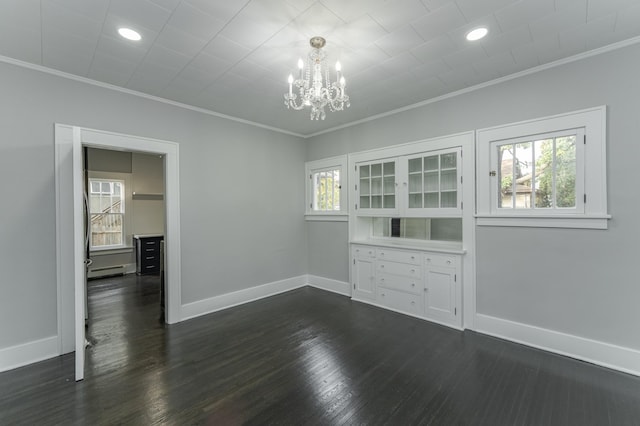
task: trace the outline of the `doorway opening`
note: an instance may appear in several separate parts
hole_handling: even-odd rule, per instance
[[[83,209],[84,200],[82,151],[84,147],[118,151],[131,151],[164,156],[165,217],[164,243],[164,271],[166,295],[166,322],[170,324],[181,321],[180,245],[178,147],[176,143],[73,126],[56,124],[55,130],[56,229],[57,251],[58,313],[58,333],[60,354],[76,351],[76,380],[84,379],[85,313],[86,293],[85,242],[86,232]]]

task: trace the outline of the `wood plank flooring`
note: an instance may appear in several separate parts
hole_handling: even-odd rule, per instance
[[[90,299],[91,320],[88,332],[93,344],[87,351],[86,380],[75,384],[72,354],[0,374],[0,425],[153,425],[157,424],[178,425],[346,425],[640,425],[640,378],[471,332],[461,332],[349,300],[345,297],[310,288],[301,289],[170,326],[159,323],[158,278],[130,276],[91,282]]]

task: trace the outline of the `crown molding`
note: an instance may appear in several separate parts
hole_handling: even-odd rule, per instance
[[[640,37],[636,37],[625,40],[555,61],[486,82],[482,83],[413,104],[386,112],[371,116],[355,121],[303,136],[306,139],[372,121],[431,104],[472,92],[488,87],[533,74],[574,62],[609,52],[640,43]]]
[[[272,131],[297,137],[304,138],[304,135],[279,128],[220,113],[204,108],[194,106],[152,95],[84,77],[79,76],[62,71],[0,55],[0,61],[9,64],[33,70],[71,80],[123,93],[158,102],[200,113],[256,127]]]

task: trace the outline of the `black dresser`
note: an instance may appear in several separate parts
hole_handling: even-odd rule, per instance
[[[164,237],[161,235],[134,235],[133,238],[136,256],[136,272],[138,275],[153,274],[160,274],[162,258],[160,245]]]

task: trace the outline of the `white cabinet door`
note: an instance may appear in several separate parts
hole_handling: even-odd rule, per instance
[[[406,191],[402,208],[405,215],[409,217],[457,217],[461,216],[462,185],[460,177],[461,153],[460,148],[427,152],[416,155],[401,158],[402,188]]]
[[[376,253],[374,249],[359,246],[352,249],[352,279],[353,291],[352,296],[354,299],[367,300],[375,300],[376,296],[375,269],[375,258],[372,254]]]
[[[384,215],[397,214],[398,210],[397,183],[396,159],[387,159],[372,162],[360,163],[356,164],[356,172],[357,176],[356,189],[357,196],[356,201],[356,209],[359,215]]]
[[[425,316],[428,318],[438,322],[455,325],[459,325],[459,321],[460,313],[457,304],[458,297],[457,284],[457,276],[455,268],[451,268],[434,266],[429,266],[426,271],[425,290]]]

